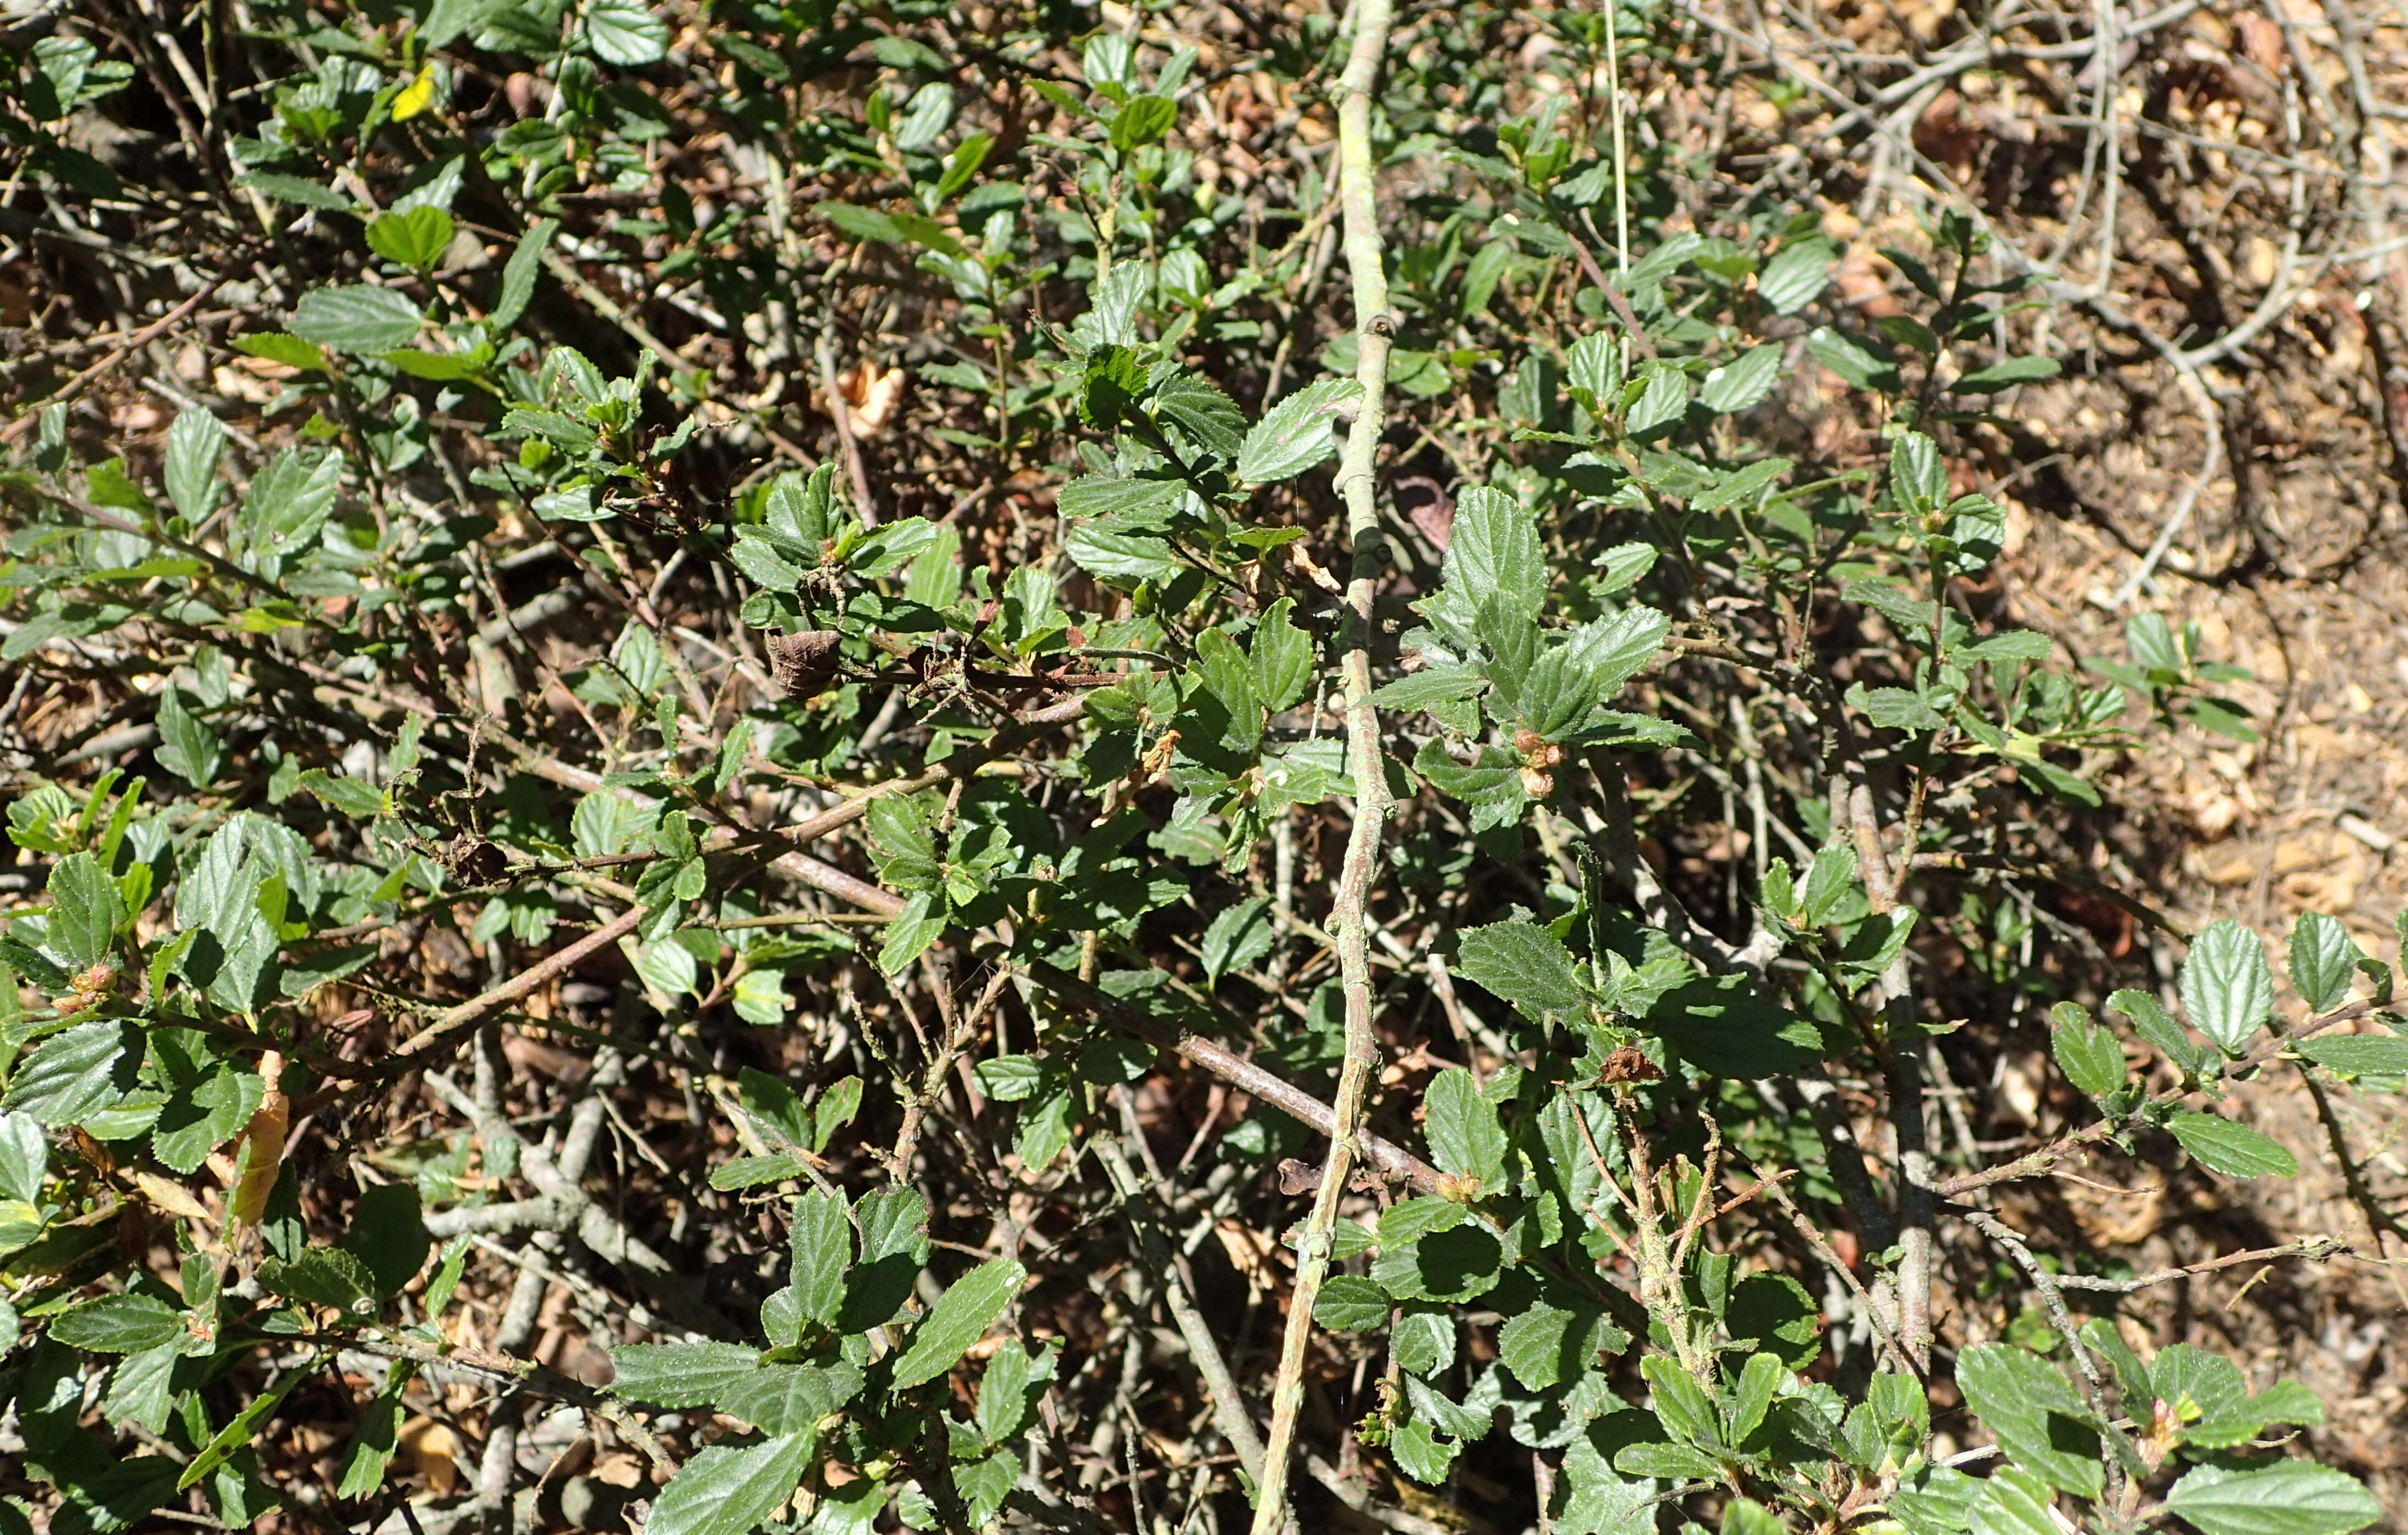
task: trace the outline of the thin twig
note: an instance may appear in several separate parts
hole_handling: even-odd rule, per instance
[[[1393,333],[1377,213],[1370,108],[1394,16],[1390,0],[1354,0],[1351,50],[1338,90],[1340,195],[1358,347],[1356,377],[1361,395],[1337,473],[1337,487],[1345,501],[1352,554],[1340,638],[1349,765],[1354,780],[1354,817],[1329,923],[1340,965],[1345,1020],[1345,1053],[1335,1097],[1330,1149],[1315,1200],[1302,1235],[1278,1371],[1271,1393],[1272,1418],[1253,1522],[1253,1535],[1274,1535],[1281,1524],[1315,1299],[1328,1266],[1330,1237],[1352,1174],[1368,1089],[1378,1064],[1367,925],[1368,890],[1375,874],[1388,803],[1385,760],[1371,695],[1370,651],[1375,639],[1374,595],[1389,556],[1378,509],[1376,461],[1384,422],[1387,363]]]

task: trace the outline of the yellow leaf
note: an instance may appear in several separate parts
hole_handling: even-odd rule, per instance
[[[391,116],[393,122],[406,122],[425,110],[432,102],[436,82],[432,61],[423,66],[414,80],[401,91],[394,101]]]

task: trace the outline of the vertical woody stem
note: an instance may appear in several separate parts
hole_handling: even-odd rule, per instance
[[[1389,805],[1379,725],[1370,696],[1370,651],[1375,638],[1374,592],[1388,554],[1377,510],[1375,461],[1384,423],[1384,390],[1393,329],[1376,211],[1371,131],[1372,97],[1394,19],[1391,0],[1354,0],[1351,51],[1338,88],[1340,197],[1358,342],[1359,411],[1350,429],[1336,478],[1345,504],[1352,553],[1340,642],[1349,762],[1354,784],[1354,814],[1330,923],[1343,989],[1346,1050],[1337,1092],[1331,1145],[1315,1200],[1303,1232],[1278,1371],[1271,1393],[1272,1413],[1252,1535],[1275,1535],[1282,1521],[1315,1299],[1327,1271],[1331,1232],[1357,1155],[1357,1136],[1377,1059],[1365,910]]]

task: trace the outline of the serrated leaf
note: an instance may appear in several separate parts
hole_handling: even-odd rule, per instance
[[[2164,1507],[2204,1535],[2351,1535],[2382,1518],[2382,1507],[2361,1483],[2342,1471],[2302,1461],[2286,1459],[2262,1468],[2237,1470],[2216,1466],[2198,1466],[2187,1472],[2166,1493]]]
[[[2172,1063],[2186,1073],[2196,1074],[2211,1056],[2188,1038],[2178,1022],[2170,1014],[2153,995],[2126,987],[2111,994],[2106,1002],[2107,1010],[2127,1018],[2143,1039],[2164,1054]]]
[[[1376,1330],[1388,1324],[1392,1303],[1384,1288],[1368,1277],[1338,1273],[1327,1278],[1314,1302],[1313,1317],[1316,1326],[1332,1332],[1364,1332]]]
[[[1208,976],[1215,983],[1229,973],[1245,968],[1269,953],[1274,938],[1269,918],[1270,901],[1266,897],[1255,897],[1221,910],[1208,927],[1200,948]]]
[[[1154,412],[1184,431],[1198,446],[1225,462],[1238,457],[1248,430],[1243,413],[1230,397],[1211,380],[1182,368],[1155,380],[1149,402]],[[1133,273],[1141,271],[1133,263],[1129,268]]]
[[[1372,694],[1372,702],[1381,709],[1417,710],[1432,705],[1472,697],[1487,688],[1487,678],[1480,667],[1473,663],[1460,662],[1426,667],[1382,686]]]
[[[1641,1368],[1651,1387],[1651,1405],[1662,1426],[1681,1442],[1710,1451],[1722,1449],[1719,1412],[1701,1385],[1677,1361],[1666,1355],[1651,1355],[1641,1360]]]
[[[141,1054],[139,1038],[128,1025],[118,1020],[101,1019],[74,1026],[43,1041],[14,1069],[2,1107],[50,1126],[74,1126],[132,1087]]]
[[[710,1446],[696,1452],[661,1491],[645,1524],[646,1535],[747,1535],[767,1522],[777,1507],[791,1496],[812,1463],[817,1436],[808,1430],[781,1435],[743,1449]]]
[[[1595,672],[1597,696],[1599,701],[1610,701],[1656,657],[1670,631],[1670,620],[1665,613],[1636,604],[1612,616],[1589,624],[1575,631],[1570,648],[1573,657]]]
[[[403,211],[383,213],[370,222],[365,234],[367,244],[377,253],[399,265],[414,268],[430,268],[443,254],[453,238],[454,223],[451,214],[441,208],[421,205]]]
[[[1475,486],[1460,494],[1444,561],[1445,587],[1466,598],[1466,611],[1475,612],[1494,599],[1510,615],[1534,620],[1544,603],[1550,575],[1532,513],[1511,495],[1490,487]]]
[[[2070,1003],[2061,1003],[2052,1010],[2052,1053],[2069,1081],[2080,1091],[2094,1098],[2102,1097],[2124,1085],[2128,1072],[2121,1047],[2112,1031],[2093,1021],[2086,1010]]]
[[[1526,1388],[1537,1393],[1549,1390],[1562,1379],[1565,1346],[1570,1331],[1579,1319],[1576,1313],[1541,1302],[1503,1323],[1497,1339],[1499,1362]]]
[[[343,455],[331,450],[307,452],[286,449],[256,472],[245,490],[236,523],[244,550],[254,554],[280,560],[296,552],[317,538],[334,507],[344,466]]]
[[[560,226],[557,219],[540,218],[520,239],[505,265],[495,303],[487,317],[489,326],[497,334],[514,325],[531,300],[548,244]]]
[[[2324,912],[2303,912],[2293,926],[2288,944],[2289,971],[2294,989],[2313,1012],[2326,1012],[2337,1007],[2345,999],[2358,963],[2366,957],[2339,921]]]
[[[1779,375],[1783,346],[1779,343],[1765,343],[1746,351],[1733,361],[1709,372],[1698,392],[1698,404],[1716,414],[1739,413],[1753,408],[1769,395]]]
[[[656,62],[666,55],[669,38],[668,27],[640,0],[590,0],[583,22],[583,37],[594,55],[607,63],[630,67]]]
[[[1507,922],[1465,930],[1459,938],[1456,972],[1512,1004],[1534,1021],[1584,1017],[1588,1001],[1564,941],[1545,928],[1527,922]]]
[[[1808,239],[1784,246],[1758,273],[1756,295],[1778,314],[1793,314],[1819,296],[1827,286],[1835,253],[1830,244],[1821,239]]]
[[[79,852],[61,858],[50,870],[46,888],[50,900],[47,937],[48,946],[78,970],[93,965],[110,954],[115,930],[124,917],[116,882],[107,875],[90,853]]]
[[[1889,490],[1900,509],[1916,516],[1939,509],[1947,498],[1947,472],[1936,441],[1919,432],[1904,432],[1893,439],[1889,468]]]
[[[1827,326],[1809,334],[1808,342],[1810,351],[1824,366],[1854,387],[1876,390],[1887,394],[1897,394],[1904,387],[1897,366],[1862,343]]]
[[[1159,141],[1176,122],[1178,106],[1170,97],[1145,93],[1129,98],[1113,116],[1109,128],[1110,141],[1116,150],[1127,152]]]
[[[1468,1069],[1449,1067],[1431,1081],[1425,1097],[1426,1130],[1434,1161],[1442,1171],[1459,1178],[1475,1178],[1485,1190],[1497,1191],[1504,1179],[1507,1140],[1496,1106],[1486,1098]]]
[[[1957,1380],[1967,1400],[2014,1462],[2060,1489],[2095,1499],[2103,1486],[2098,1432],[2090,1413],[2063,1375],[2047,1362],[2011,1345],[1989,1343],[1970,1348],[1958,1356]]]
[[[290,323],[293,334],[308,342],[348,354],[374,354],[404,347],[418,334],[423,320],[417,306],[396,290],[363,285],[317,289],[301,295]]]
[[[895,1367],[894,1382],[896,1389],[908,1389],[946,1373],[969,1347],[977,1342],[1015,1297],[1025,1277],[1025,1269],[1015,1260],[997,1258],[982,1264],[950,1285],[911,1335],[910,1341]]]
[[[2262,1133],[2214,1114],[2191,1112],[2174,1114],[2166,1126],[2195,1160],[2213,1170],[2246,1180],[2268,1176],[2286,1178],[2298,1176],[2299,1165],[2288,1150]]]
[[[2272,1016],[2273,1001],[2272,971],[2262,944],[2255,933],[2231,919],[2219,919],[2197,936],[2182,965],[2179,983],[2183,1004],[2192,1025],[2220,1046],[2228,1055],[2237,1055]]]
[[[1303,699],[1311,688],[1315,663],[1312,637],[1290,621],[1295,600],[1283,596],[1262,614],[1250,639],[1249,652],[1262,704],[1274,714],[1290,708]]]
[[[1640,394],[1626,412],[1624,423],[1626,434],[1636,442],[1648,440],[1666,432],[1684,419],[1690,397],[1690,382],[1685,372],[1669,364],[1652,361],[1643,367],[1639,380]]]
[[[224,425],[208,409],[195,406],[180,410],[169,429],[163,476],[169,500],[187,524],[198,524],[214,509],[220,492],[218,470],[226,439]]]
[[[853,1234],[845,1204],[834,1194],[814,1188],[795,1201],[791,1232],[791,1283],[797,1306],[805,1319],[832,1326],[840,1311],[844,1290],[844,1275],[852,1261]]]
[[[1956,393],[1985,395],[1998,393],[2024,383],[2041,381],[2057,377],[2062,370],[2057,359],[2044,356],[2027,355],[2011,358],[1963,376],[1950,386]]]
[[[1304,387],[1275,405],[1245,436],[1237,457],[1237,476],[1249,483],[1268,483],[1289,479],[1322,462],[1336,452],[1337,445],[1330,423],[1336,413],[1360,397],[1360,387],[1354,380],[1324,379]]]
[[[93,1353],[130,1355],[174,1343],[185,1331],[182,1313],[153,1296],[122,1293],[89,1302],[59,1314],[50,1325],[49,1337],[63,1345]]]
[[[2301,1055],[2319,1065],[2345,1075],[2408,1074],[2408,1039],[2385,1035],[2324,1035],[2301,1040],[2295,1047]]]
[[[1093,474],[1068,482],[1058,494],[1055,509],[1066,519],[1101,519],[1120,527],[1159,531],[1169,526],[1169,514],[1181,507],[1188,492],[1184,482],[1174,479],[1123,478]]]

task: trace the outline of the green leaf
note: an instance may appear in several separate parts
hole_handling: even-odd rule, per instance
[[[199,524],[214,509],[220,492],[218,470],[227,436],[222,423],[208,409],[195,406],[181,409],[169,428],[163,475],[170,502],[188,524]]]
[[[1680,1442],[1710,1451],[1721,1450],[1720,1415],[1712,1398],[1689,1372],[1668,1355],[1651,1355],[1641,1360],[1641,1368],[1652,1389],[1650,1403],[1662,1426]]]
[[[337,1496],[344,1499],[369,1496],[380,1487],[387,1469],[398,1448],[398,1433],[407,1413],[401,1397],[414,1376],[414,1368],[406,1363],[396,1363],[391,1369],[384,1385],[362,1411]]]
[[[1526,922],[1507,922],[1464,930],[1459,938],[1456,971],[1511,1003],[1534,1021],[1543,1022],[1550,1018],[1578,1019],[1585,1015],[1588,1000],[1564,942],[1546,928]]]
[[[1092,474],[1068,482],[1058,494],[1055,509],[1065,520],[1101,519],[1120,527],[1151,530],[1168,529],[1171,514],[1181,507],[1189,492],[1184,482],[1175,479],[1124,478]]]
[[[2164,1507],[2204,1535],[2349,1535],[2380,1520],[2383,1509],[2362,1484],[2344,1472],[2300,1460],[2285,1460],[2258,1469],[2237,1470],[2216,1466],[2196,1466],[2176,1482],[2164,1499]]]
[[[1426,1134],[1433,1159],[1442,1171],[1459,1178],[1477,1178],[1484,1190],[1498,1191],[1504,1179],[1507,1140],[1496,1106],[1485,1098],[1470,1072],[1461,1068],[1448,1068],[1432,1080],[1426,1093]]]
[[[1781,1360],[1773,1355],[1761,1353],[1749,1356],[1739,1380],[1730,1389],[1730,1399],[1726,1413],[1726,1442],[1735,1446],[1744,1444],[1764,1420],[1784,1374]]]
[[[1956,393],[1984,395],[1999,393],[2023,383],[2040,381],[2058,377],[2062,366],[2056,358],[2033,355],[2011,358],[1962,376],[1951,387]]]
[[[1589,624],[1575,632],[1570,649],[1572,658],[1596,672],[1596,694],[1599,701],[1610,701],[1636,676],[1656,657],[1670,629],[1669,616],[1649,607],[1634,605],[1612,616]]]
[[[230,1140],[247,1125],[265,1097],[265,1082],[252,1072],[223,1066],[194,1085],[173,1094],[162,1111],[152,1133],[152,1152],[164,1165],[183,1175],[195,1171],[210,1153]]]
[[[711,1446],[696,1452],[662,1490],[645,1525],[646,1535],[751,1535],[795,1490],[812,1463],[817,1435],[808,1430],[784,1434],[743,1449]]]
[[[1708,373],[1698,393],[1698,404],[1717,414],[1739,413],[1754,407],[1769,395],[1778,377],[1784,347],[1778,342],[1769,342],[1747,351],[1737,359]]]
[[[2289,972],[2294,988],[2312,1011],[2321,1013],[2338,1007],[2345,998],[2358,962],[2367,957],[2337,919],[2321,912],[2305,912],[2297,920],[2289,939]]]
[[[1231,750],[1252,755],[1260,745],[1264,724],[1264,711],[1251,662],[1224,630],[1213,627],[1197,636],[1195,676],[1226,713],[1220,731],[1220,744]]]
[[[2107,1009],[2128,1019],[2144,1040],[2156,1047],[2184,1072],[2196,1075],[2210,1058],[2209,1054],[2191,1040],[2179,1024],[2151,994],[2128,988],[2114,991],[2107,999]]]
[[[2262,945],[2257,935],[2232,919],[2221,919],[2203,930],[2194,940],[2180,970],[2180,992],[2190,1022],[2229,1055],[2237,1055],[2271,1017],[2273,1004],[2272,971]]]
[[[1969,1521],[1971,1535],[2064,1535],[2061,1528],[2049,1513],[2054,1491],[2045,1482],[2014,1467],[2001,1467],[1982,1483],[1979,1497],[1971,1510]]]
[[[60,1344],[92,1353],[129,1355],[170,1345],[185,1334],[183,1313],[152,1296],[122,1293],[88,1302],[60,1314],[50,1326],[50,1337]]]
[[[1115,149],[1127,152],[1160,140],[1176,122],[1178,107],[1173,99],[1163,95],[1147,93],[1132,96],[1114,114],[1110,126],[1110,140]]]
[[[2335,1035],[2320,1036],[2300,1040],[2295,1047],[2300,1054],[2319,1065],[2345,1075],[2408,1074],[2408,1039],[2386,1035]]]
[[[1492,487],[1479,486],[1465,490],[1459,497],[1443,567],[1445,587],[1467,599],[1467,611],[1475,612],[1493,599],[1509,614],[1525,620],[1535,619],[1544,603],[1551,577],[1531,511],[1510,495]]]
[[[475,378],[484,371],[490,361],[483,347],[473,352],[439,353],[408,348],[403,348],[380,353],[381,359],[408,376],[433,381],[454,381]]]
[[[443,208],[423,204],[404,211],[384,213],[370,222],[366,232],[366,242],[375,252],[403,266],[423,269],[431,267],[450,246],[455,230],[452,215]]]
[[[411,1182],[372,1185],[363,1190],[342,1245],[343,1251],[362,1261],[372,1279],[375,1295],[387,1298],[399,1294],[422,1270],[432,1250],[432,1240],[423,1224],[419,1188]]]
[[[1499,1361],[1528,1391],[1542,1392],[1551,1389],[1563,1378],[1565,1345],[1574,1325],[1580,1320],[1577,1313],[1541,1302],[1505,1322],[1498,1332],[1497,1342]]]
[[[2298,1176],[2299,1165],[2287,1149],[2260,1132],[2214,1114],[2189,1112],[2174,1114],[2166,1126],[2196,1160],[2212,1170],[2244,1179],[2271,1176],[2289,1178]]]
[[[1399,1367],[1409,1373],[1427,1378],[1451,1366],[1455,1355],[1456,1339],[1455,1319],[1445,1312],[1412,1309],[1398,1318],[1391,1335],[1391,1351]]]
[[[559,227],[558,219],[541,218],[523,236],[505,265],[497,297],[486,319],[492,332],[505,331],[516,323],[531,298],[548,244]]]
[[[958,239],[932,220],[912,212],[891,212],[836,202],[817,204],[817,209],[842,232],[856,238],[884,243],[923,245],[960,260],[966,253]]]
[[[1724,1317],[1725,1330],[1737,1341],[1750,1344],[1776,1356],[1793,1370],[1803,1370],[1820,1355],[1822,1310],[1796,1278],[1784,1273],[1760,1272],[1749,1275],[1734,1286]]]
[[[1159,539],[1113,532],[1084,523],[1071,530],[1063,540],[1064,552],[1081,567],[1111,584],[1127,591],[1143,582],[1167,583],[1186,573],[1191,567],[1177,557],[1170,545]]]
[[[125,1022],[102,1018],[72,1027],[46,1040],[16,1067],[0,1108],[26,1114],[47,1126],[73,1126],[111,1102],[133,1086],[141,1054],[140,1039]]]
[[[1382,686],[1372,694],[1372,702],[1379,708],[1397,710],[1420,710],[1431,705],[1472,697],[1488,687],[1487,676],[1477,664],[1465,662],[1430,665]]]
[[[810,1321],[832,1327],[840,1311],[844,1293],[844,1274],[852,1263],[853,1235],[847,1209],[838,1196],[816,1188],[800,1197],[794,1205],[790,1241],[792,1254],[791,1281],[800,1314]]]
[[[952,1284],[911,1334],[910,1344],[895,1366],[895,1389],[908,1389],[945,1374],[970,1346],[977,1342],[1015,1297],[1025,1277],[1025,1269],[1015,1260],[997,1258],[981,1265]]]
[[[1819,296],[1827,286],[1835,253],[1830,243],[1815,237],[1785,245],[1758,273],[1756,295],[1777,314],[1793,314]]]
[[[2041,1358],[2010,1345],[1991,1343],[1970,1348],[1959,1356],[1956,1375],[1967,1401],[2017,1465],[2044,1478],[2050,1485],[2086,1498],[2099,1498],[2102,1485],[2098,1432],[2090,1413],[2060,1372]]]
[[[405,346],[416,336],[423,323],[420,309],[408,297],[393,289],[362,285],[316,289],[303,294],[293,314],[292,332],[304,340],[349,354],[375,354]]]
[[[1150,404],[1154,412],[1183,429],[1203,449],[1224,461],[1237,458],[1247,431],[1243,414],[1230,397],[1210,380],[1181,368],[1154,384]]]
[[[50,899],[47,937],[48,947],[79,970],[109,956],[116,928],[125,919],[116,882],[105,873],[90,853],[77,852],[59,860],[52,868],[46,886]]]
[[[319,347],[288,333],[269,332],[235,338],[233,345],[237,351],[306,371],[322,371],[326,366],[325,354]]]
[[[1313,1304],[1313,1323],[1327,1331],[1364,1332],[1376,1330],[1388,1324],[1392,1303],[1385,1290],[1370,1278],[1348,1274],[1328,1276]]]
[[[1758,993],[1743,977],[1725,976],[1693,981],[1663,995],[1647,1012],[1644,1028],[1662,1038],[1683,1059],[1710,1074],[1745,1081],[1805,1070],[1823,1057],[1823,1037],[1813,1024]]]
[[[1323,379],[1279,401],[1246,435],[1239,452],[1236,468],[1240,480],[1257,484],[1287,480],[1322,462],[1337,451],[1330,418],[1360,397],[1360,386],[1353,380]]]
[[[290,1262],[269,1257],[260,1265],[261,1284],[288,1298],[341,1312],[353,1318],[372,1316],[377,1309],[378,1284],[375,1273],[358,1255],[339,1248],[308,1248]]]
[[[641,0],[591,0],[583,22],[584,41],[595,56],[607,63],[630,67],[657,62],[666,54],[670,30]]]
[[[1209,979],[1216,983],[1228,974],[1247,968],[1269,953],[1274,940],[1269,915],[1270,901],[1266,897],[1257,897],[1222,909],[1208,927],[1201,944],[1201,954]]]
[[[1900,509],[1918,516],[1938,509],[1947,499],[1947,473],[1937,444],[1929,438],[1918,432],[1904,432],[1893,440],[1890,462],[1889,489]]]
[[[1289,621],[1294,609],[1294,598],[1282,597],[1262,614],[1250,639],[1249,652],[1261,701],[1273,714],[1291,708],[1303,699],[1311,689],[1314,668],[1314,648],[1311,636]]]
[[[344,466],[343,455],[330,449],[306,452],[287,448],[258,471],[245,490],[237,520],[243,548],[251,553],[279,560],[299,552],[317,538],[333,509]]]
[[[1686,373],[1669,364],[1652,361],[1641,371],[1639,398],[1626,411],[1625,431],[1634,440],[1644,441],[1666,432],[1684,419],[1690,397],[1690,384]]]
[[[882,972],[890,976],[898,975],[943,933],[947,913],[928,892],[913,894],[885,927],[878,962]]]
[[[171,684],[162,689],[155,721],[161,739],[156,753],[162,765],[198,789],[214,782],[222,761],[222,745],[217,734],[183,705],[180,690]]]
[[[1903,388],[1902,379],[1896,366],[1863,344],[1827,326],[1809,334],[1808,342],[1810,351],[1824,366],[1854,387],[1875,390],[1886,394],[1899,394]]]
[[[2127,1079],[2127,1065],[2114,1032],[2092,1020],[2087,1011],[2074,1003],[2059,1003],[2052,1011],[2052,1053],[2068,1079],[2080,1092],[2098,1099],[2123,1086]]]
[[[48,1146],[40,1124],[26,1114],[0,1114],[0,1200],[12,1200],[30,1206],[38,1204],[43,1176],[47,1167]]]

